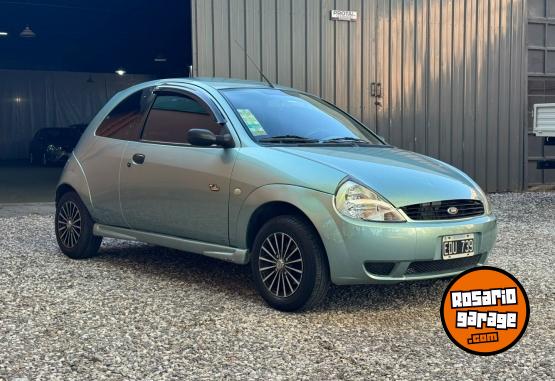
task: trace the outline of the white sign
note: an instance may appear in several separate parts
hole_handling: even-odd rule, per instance
[[[357,12],[355,11],[339,10],[331,10],[331,20],[338,21],[356,21],[357,19]]]
[[[551,137],[555,137],[555,103],[547,103],[543,104],[534,104],[533,125],[533,133],[537,136]]]

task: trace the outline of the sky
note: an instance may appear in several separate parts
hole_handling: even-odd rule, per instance
[[[148,74],[163,76],[182,76],[186,74],[191,61],[191,43],[190,0],[15,0],[0,0],[0,32],[7,32],[9,36],[0,36],[0,69],[55,70],[91,72],[112,72],[121,67],[129,73]],[[19,34],[27,25],[36,33],[36,37],[31,39],[20,38]],[[166,58],[166,63],[154,62],[156,56]]]

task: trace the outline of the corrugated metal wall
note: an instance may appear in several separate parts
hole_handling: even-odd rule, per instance
[[[152,79],[149,75],[131,74],[120,76],[114,73],[94,73],[51,71],[21,70],[6,70],[0,69],[0,160],[29,159],[29,143],[38,130],[47,127],[66,127],[73,124],[88,123],[113,94],[132,85]]]
[[[257,69],[248,60],[246,52],[271,81],[317,94],[350,112],[395,145],[432,156],[453,164],[467,172],[489,191],[520,190],[524,187],[526,62],[525,36],[526,0],[225,0],[193,0],[193,62],[195,75],[260,79]],[[330,20],[330,9],[358,11],[358,20],[354,22]],[[381,83],[382,98],[371,97],[373,83]]]

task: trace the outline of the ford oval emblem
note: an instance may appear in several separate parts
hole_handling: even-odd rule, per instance
[[[458,214],[458,210],[459,211],[457,207],[452,206],[447,209],[448,214],[453,215],[454,215]]]

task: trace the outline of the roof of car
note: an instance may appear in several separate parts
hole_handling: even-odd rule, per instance
[[[185,83],[200,84],[211,87],[218,90],[236,88],[270,88],[269,84],[265,82],[250,80],[210,77],[192,77],[190,78],[178,78],[162,80],[162,82],[167,83]],[[281,86],[275,85],[276,88],[284,88]]]

